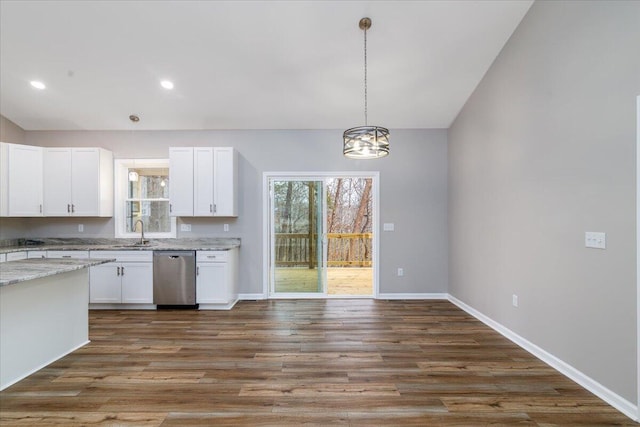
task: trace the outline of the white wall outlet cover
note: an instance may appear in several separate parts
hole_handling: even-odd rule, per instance
[[[82,224],[78,224],[78,232],[82,232],[80,233],[84,232],[84,225]]]
[[[518,296],[514,294],[513,296],[512,294],[512,304],[514,307],[518,307],[519,302],[518,301]]]
[[[589,248],[606,249],[606,233],[602,232],[585,232],[585,247]]]
[[[187,232],[191,232],[191,224],[181,224],[181,231]]]
[[[394,227],[394,223],[384,223],[383,226],[383,231],[394,231],[395,225]]]
[[[402,268],[398,268],[397,271],[397,275],[401,277],[402,276],[404,276],[404,269]]]
[[[229,230],[229,224],[224,224],[223,226],[223,230],[226,232],[230,231]]]

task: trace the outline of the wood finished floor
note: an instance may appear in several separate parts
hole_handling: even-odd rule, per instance
[[[90,344],[0,393],[0,425],[113,426],[434,426],[631,426],[637,424],[447,301],[379,301],[367,299],[332,300],[275,300],[239,303],[232,311],[90,311]]]

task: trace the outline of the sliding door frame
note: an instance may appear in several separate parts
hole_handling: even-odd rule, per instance
[[[352,171],[350,172],[263,172],[263,295],[264,299],[273,298],[288,298],[284,296],[271,296],[270,291],[270,285],[272,276],[271,249],[271,234],[270,213],[271,208],[270,181],[275,180],[299,179],[309,181],[323,181],[329,178],[372,178],[372,207],[373,215],[372,228],[373,232],[372,247],[373,298],[377,300],[379,292],[379,171]],[[338,296],[322,294],[315,295],[311,294],[296,296],[289,296],[289,298],[301,297],[308,298],[349,298],[349,296]]]

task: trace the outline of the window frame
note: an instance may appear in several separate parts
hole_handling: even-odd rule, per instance
[[[169,168],[169,159],[114,159],[114,216],[115,238],[140,238],[140,232],[126,232],[126,213],[128,197],[128,169],[141,167],[150,168]],[[176,217],[171,216],[170,221],[171,231],[162,233],[156,232],[145,232],[145,237],[152,238],[176,238],[177,234]]]

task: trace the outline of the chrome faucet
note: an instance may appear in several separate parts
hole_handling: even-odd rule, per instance
[[[144,235],[144,225],[143,221],[139,219],[139,220],[136,221],[134,225],[134,232],[137,228],[138,223],[140,223],[141,227],[141,232],[140,245],[144,245],[145,244]]]

